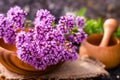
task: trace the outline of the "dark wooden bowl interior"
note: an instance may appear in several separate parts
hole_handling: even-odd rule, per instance
[[[16,48],[15,45],[5,44],[4,40],[2,39],[0,39],[0,46],[5,49],[8,50],[16,52]]]
[[[93,45],[99,46],[103,37],[102,33],[101,35],[99,35],[95,34],[97,35],[92,35],[87,38],[87,42]],[[111,37],[111,38],[109,42],[108,46],[112,46],[117,44],[118,42],[116,39],[116,38]]]

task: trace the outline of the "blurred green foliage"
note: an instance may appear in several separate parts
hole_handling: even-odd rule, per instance
[[[103,20],[100,18],[97,19],[99,20],[89,19],[85,19],[85,26],[84,30],[88,35],[98,33],[103,33]]]
[[[103,34],[104,33],[103,26],[103,19],[101,18],[96,19],[98,20],[92,19],[87,19],[89,18],[85,17],[85,14],[87,10],[86,8],[83,8],[81,9],[77,12],[76,13],[77,16],[84,16],[85,20],[85,25],[84,30],[88,35],[93,34],[98,34],[102,33]],[[120,38],[120,25],[114,34],[115,37]]]
[[[87,10],[86,8],[83,8],[81,9],[77,12],[76,13],[77,16],[85,16],[85,14]]]

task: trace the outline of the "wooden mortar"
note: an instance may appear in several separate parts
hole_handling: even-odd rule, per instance
[[[84,56],[86,55],[90,57],[94,58],[100,61],[106,65],[106,68],[113,68],[120,64],[120,42],[118,38],[112,37],[113,32],[117,29],[118,25],[117,21],[113,19],[109,19],[105,21],[104,26],[104,35],[102,34],[93,34],[87,37],[89,38],[85,39],[81,45],[80,49],[79,50],[80,56]]]

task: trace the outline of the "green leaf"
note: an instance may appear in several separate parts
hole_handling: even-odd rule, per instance
[[[76,27],[74,27],[72,31],[76,33],[77,31],[78,33],[78,28]]]
[[[120,39],[120,32],[116,32],[115,31],[114,36]]]
[[[103,26],[103,19],[99,17],[97,20],[93,19],[89,19],[85,17],[84,20],[85,18],[85,27],[83,29],[88,35],[98,33],[104,33]],[[76,14],[76,16],[84,16],[87,10],[86,8],[83,8],[79,10]],[[115,37],[120,38],[120,25],[114,34]],[[78,30],[75,30],[77,29],[73,30],[75,32]]]
[[[26,20],[24,24],[25,27],[33,27],[32,21],[30,20]]]
[[[56,26],[55,22],[53,20],[52,25],[52,27],[55,28]]]
[[[98,23],[97,23],[99,27],[103,27],[103,22],[102,18],[98,18]]]
[[[120,26],[119,26],[116,32],[120,32]]]
[[[86,8],[83,8],[79,10],[76,14],[78,16],[84,16],[87,10]]]

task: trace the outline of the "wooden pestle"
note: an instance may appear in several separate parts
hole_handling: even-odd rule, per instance
[[[117,20],[116,20],[112,18],[108,19],[104,22],[103,27],[104,31],[104,35],[101,42],[99,46],[102,47],[108,46],[110,39],[112,35],[116,30],[118,26],[118,24]]]

